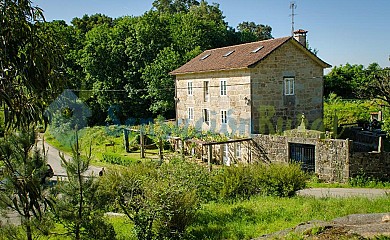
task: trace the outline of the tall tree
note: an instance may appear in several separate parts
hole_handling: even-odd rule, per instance
[[[167,13],[168,13],[188,12],[191,7],[195,5],[199,5],[199,2],[195,0],[156,0],[153,2],[153,6],[158,12]]]
[[[96,192],[98,184],[97,183],[93,176],[86,176],[86,171],[88,170],[91,158],[91,149],[90,147],[86,155],[81,154],[77,131],[75,135],[76,140],[72,150],[72,158],[69,160],[65,159],[64,155],[60,155],[62,166],[66,169],[68,181],[61,182],[59,188],[61,193],[57,202],[57,218],[63,223],[69,234],[73,236],[75,240],[84,239],[100,239],[104,240],[115,239],[115,232],[111,224],[106,223],[103,218],[103,213],[98,210],[98,202]]]
[[[81,18],[73,18],[71,22],[73,26],[77,29],[78,29],[83,33],[85,34],[91,30],[95,27],[101,25],[107,25],[111,27],[113,26],[113,20],[112,18],[102,14],[95,14],[90,16],[86,14]]]
[[[259,41],[263,40],[272,39],[273,38],[271,33],[272,29],[269,25],[257,24],[253,22],[249,22],[243,21],[245,22],[240,23],[237,28],[238,30],[242,35],[242,42]]]
[[[362,88],[368,80],[368,73],[364,66],[356,64],[352,65],[348,63],[340,66],[335,66],[324,78],[324,95],[327,96],[331,93],[334,93],[343,98],[360,98]]]
[[[22,127],[28,127],[30,123],[40,121],[43,116],[43,111],[50,97],[54,95],[60,82],[58,67],[62,63],[60,55],[62,48],[57,45],[57,41],[53,39],[51,35],[46,33],[39,23],[44,20],[41,9],[37,7],[33,7],[30,0],[19,1],[15,0],[2,0],[0,3],[0,75],[0,104],[4,106],[5,112],[5,119],[7,126]]]
[[[365,83],[361,88],[361,92],[364,97],[375,98],[380,99],[386,102],[387,105],[390,106],[390,68],[378,69],[374,69],[380,65],[375,66],[373,65],[370,70],[370,75],[369,77],[370,81],[365,82]]]
[[[3,188],[0,192],[0,202],[20,215],[22,219],[22,224],[26,230],[26,236],[28,240],[33,240],[33,229],[40,228],[44,225],[43,221],[46,210],[54,207],[54,201],[50,197],[48,190],[44,186],[47,176],[50,177],[47,166],[47,159],[36,147],[33,151],[35,140],[35,135],[32,131],[27,133],[14,134],[0,140],[0,161],[4,168],[4,179],[2,183]],[[38,220],[38,225],[33,225],[34,220]]]

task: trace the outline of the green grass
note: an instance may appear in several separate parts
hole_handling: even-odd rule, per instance
[[[204,205],[198,214],[196,223],[191,226],[189,230],[196,239],[251,239],[259,236],[288,228],[294,227],[300,223],[312,220],[329,220],[350,214],[361,213],[390,212],[390,197],[371,200],[366,198],[349,198],[345,199],[331,198],[326,198],[318,199],[306,197],[283,198],[267,197],[257,197],[250,200],[231,203],[212,203]]]
[[[323,220],[328,221],[338,217],[359,213],[369,213],[390,212],[390,197],[386,197],[373,199],[363,198],[322,198],[318,199],[311,197],[299,197],[287,198],[265,197],[259,196],[249,200],[220,203],[210,203],[202,205],[197,214],[196,222],[191,225],[188,230],[191,239],[249,239],[293,227],[301,223],[313,220]],[[117,234],[117,239],[136,239],[133,230],[133,225],[125,216],[111,216],[108,221],[112,223]],[[70,239],[64,236],[52,236],[47,238],[43,237],[39,239],[49,239],[65,240]],[[61,228],[57,226],[56,231],[60,232]]]
[[[123,216],[112,216],[108,218],[110,223],[114,225],[113,226],[117,235],[117,239],[119,240],[121,239],[126,240],[124,239],[129,240],[136,239],[136,237],[134,234],[133,229],[133,225],[129,219],[127,217]]]
[[[120,158],[130,163],[141,160],[140,154],[140,150],[134,150],[130,152],[125,151],[123,139],[123,134],[120,128],[116,126],[111,126],[107,127],[103,126],[96,126],[91,128],[90,127],[84,128],[78,132],[80,145],[83,153],[88,152],[90,143],[92,146],[92,165],[106,167],[110,165],[110,164],[103,161],[104,157],[103,154],[108,155],[113,158]],[[74,133],[69,133],[69,136],[64,136],[57,140],[53,135],[50,134],[50,128],[45,134],[45,140],[54,147],[68,154],[72,154],[72,149],[70,145]],[[146,160],[153,160],[158,159],[158,149],[146,149]],[[129,138],[130,145],[137,146],[138,144],[136,137],[136,135],[130,135]],[[106,144],[111,144],[112,142],[115,146],[106,146]]]

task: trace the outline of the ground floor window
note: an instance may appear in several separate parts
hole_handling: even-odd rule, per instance
[[[315,145],[306,144],[290,143],[289,144],[289,157],[291,162],[297,162],[301,164],[302,168],[304,171],[313,172],[315,171]]]

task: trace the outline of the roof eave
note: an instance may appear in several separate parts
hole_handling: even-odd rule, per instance
[[[175,75],[173,76],[179,75],[196,74],[206,73],[210,73],[222,71],[229,71],[242,70],[247,69],[251,66],[245,66],[247,67],[235,68],[218,69],[212,70],[199,71],[183,72],[175,72],[173,71],[168,74],[171,75]]]

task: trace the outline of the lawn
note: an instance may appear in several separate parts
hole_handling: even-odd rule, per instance
[[[129,134],[130,152],[126,152],[124,145],[123,134],[121,127],[117,126],[96,126],[91,128],[90,127],[84,128],[78,132],[79,141],[82,151],[86,152],[89,151],[89,147],[91,144],[92,154],[92,165],[104,167],[113,164],[124,163],[124,165],[141,160],[141,154],[138,146],[139,142],[138,136]],[[74,142],[74,133],[71,133],[66,136],[55,137],[51,134],[49,129],[44,135],[46,141],[54,147],[68,154],[72,153],[71,143]],[[145,159],[147,160],[158,159],[158,149],[152,145],[154,144],[150,139],[148,143],[149,148],[145,152]]]

